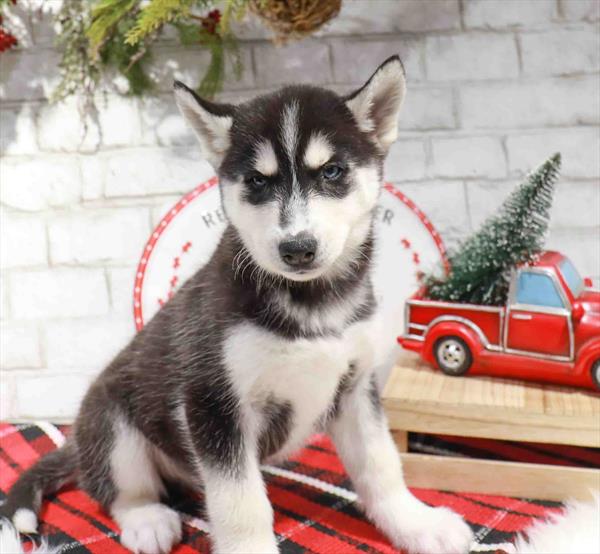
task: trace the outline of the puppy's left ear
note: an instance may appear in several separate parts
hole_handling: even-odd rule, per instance
[[[200,97],[183,83],[174,81],[174,91],[176,102],[182,114],[195,133],[200,143],[203,155],[216,170],[220,165],[226,152],[230,145],[230,138],[229,134],[233,121],[234,106],[227,104],[222,104],[211,102]]]
[[[386,153],[391,144],[396,140],[398,132],[398,116],[405,94],[406,86],[404,69],[399,56],[392,56],[381,64],[364,86],[346,97],[346,104],[352,113],[360,129],[370,134],[374,142]]]

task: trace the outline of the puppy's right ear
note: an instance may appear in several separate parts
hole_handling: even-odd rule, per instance
[[[203,155],[206,159],[215,169],[219,167],[230,144],[230,138],[229,134],[233,121],[234,105],[214,103],[201,98],[191,89],[179,81],[174,81],[174,91],[176,102],[182,114],[195,133],[199,140]]]
[[[360,129],[370,135],[373,141],[383,152],[387,152],[391,144],[396,140],[398,133],[398,117],[405,94],[406,88],[404,69],[401,60],[397,55],[389,58],[380,65],[365,85],[346,98],[346,105],[352,113]]]

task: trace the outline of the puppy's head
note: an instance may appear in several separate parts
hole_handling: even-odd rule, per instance
[[[328,90],[307,86],[292,86],[236,106],[210,102],[200,98],[183,84],[175,82],[175,93],[178,106],[199,139],[203,154],[219,173],[224,210],[255,262],[266,271],[294,280],[303,281],[346,271],[369,233],[373,209],[376,204],[382,181],[382,163],[389,148],[397,136],[397,121],[405,90],[404,72],[399,57],[392,57],[381,65],[364,86],[347,96],[340,96]]]

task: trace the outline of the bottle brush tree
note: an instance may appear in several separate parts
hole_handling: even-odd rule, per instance
[[[424,277],[428,297],[435,300],[491,305],[501,305],[506,302],[511,271],[519,264],[532,262],[542,249],[549,221],[554,186],[558,178],[562,157],[557,153],[544,162],[537,170],[529,174],[526,179],[505,201],[498,212],[485,221],[481,228],[449,255],[450,272],[443,278],[430,275]]]

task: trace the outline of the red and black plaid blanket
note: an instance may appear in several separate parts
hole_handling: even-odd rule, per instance
[[[397,552],[381,534],[365,518],[357,505],[352,487],[330,441],[325,436],[317,436],[289,462],[279,466],[265,466],[263,470],[270,499],[275,509],[275,528],[282,553],[391,554]],[[475,532],[476,541],[472,546],[472,552],[494,552],[498,549],[510,549],[509,545],[515,534],[529,526],[533,521],[561,508],[561,504],[534,500],[420,489],[413,489],[414,495],[431,505],[448,507],[463,515]],[[120,545],[118,528],[86,494],[74,487],[63,489],[46,500],[41,515],[40,533],[48,538],[50,546],[62,546],[61,552],[76,554],[118,554],[128,552]],[[600,466],[599,450],[467,439],[413,435],[410,441],[411,450],[433,453],[575,465]],[[42,455],[56,448],[68,429],[43,422],[36,424],[0,424],[0,498],[4,498],[11,485],[22,471],[30,466]],[[207,522],[204,518],[202,496],[179,495],[172,498],[172,505],[181,513],[184,524],[183,543],[174,550],[174,554],[210,553]]]

